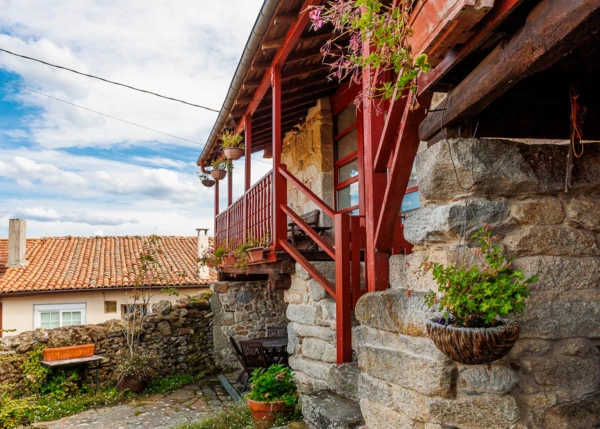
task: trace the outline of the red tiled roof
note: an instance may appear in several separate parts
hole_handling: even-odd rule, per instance
[[[26,259],[30,262],[26,267],[6,268],[8,239],[0,239],[0,295],[14,293],[115,288],[135,286],[139,268],[139,257],[149,237],[129,236],[120,237],[52,237],[36,239],[27,239]],[[161,250],[158,256],[162,269],[160,273],[153,273],[157,278],[152,281],[154,286],[188,286],[209,284],[212,280],[199,278],[197,259],[197,237],[186,237],[160,236],[156,247]]]

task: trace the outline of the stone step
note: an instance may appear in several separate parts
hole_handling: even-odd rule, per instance
[[[359,405],[355,402],[351,401],[326,390],[310,395],[303,395],[302,400],[302,410],[305,421],[309,424],[309,429],[355,429],[364,424]]]

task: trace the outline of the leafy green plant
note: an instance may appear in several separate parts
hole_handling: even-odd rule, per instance
[[[311,7],[310,16],[313,30],[318,30],[326,24],[332,24],[334,36],[321,49],[325,62],[329,64],[332,70],[331,77],[341,81],[348,78],[355,84],[361,83],[363,70],[370,69],[373,73],[356,100],[357,105],[365,98],[400,98],[408,90],[417,93],[416,78],[420,72],[427,72],[430,68],[425,53],[414,58],[408,40],[413,32],[409,25],[409,11],[415,0],[401,0],[395,5],[377,0],[332,0],[320,6]],[[392,72],[398,77],[393,82],[383,76]],[[363,52],[363,43],[368,43],[370,47],[368,55]],[[349,40],[349,43],[340,43],[341,40]]]
[[[233,162],[230,160],[226,159],[222,158],[224,159],[217,159],[211,162],[211,167],[215,170],[224,170],[228,172],[229,173],[231,173],[233,169]]]
[[[220,135],[221,145],[222,149],[229,148],[238,148],[243,149],[245,148],[241,134],[234,134],[228,130],[226,130]]]
[[[241,403],[233,407],[224,410],[208,418],[196,423],[189,423],[177,427],[177,429],[268,429],[263,425],[258,425],[253,422],[249,408],[246,404]],[[297,422],[302,420],[301,412],[297,411],[291,416],[277,416],[273,425],[268,427],[279,427],[290,424],[290,429],[295,426],[292,422]],[[305,427],[301,422],[299,427]]]
[[[119,379],[129,376],[144,379],[150,378],[154,373],[154,369],[157,363],[157,355],[152,351],[136,346],[131,353],[129,349],[128,350],[115,358],[116,368],[115,367],[116,373]]]
[[[254,370],[250,379],[251,386],[251,390],[247,397],[252,400],[260,402],[271,402],[282,401],[288,406],[293,406],[297,403],[298,399],[297,387],[291,369],[280,364],[270,365],[269,369],[259,368]]]
[[[425,272],[431,272],[439,287],[440,297],[431,290],[425,297],[426,304],[430,307],[438,303],[444,314],[445,324],[451,323],[461,327],[486,327],[498,325],[497,318],[505,316],[511,313],[522,313],[525,308],[525,299],[531,294],[528,285],[537,281],[537,275],[526,279],[522,271],[512,270],[511,263],[501,247],[493,244],[489,226],[484,226],[471,237],[477,241],[479,246],[478,253],[484,256],[486,264],[482,269],[475,265],[469,268],[462,266],[450,266],[446,267],[439,263],[432,263],[427,260],[421,265]]]
[[[208,266],[216,266],[222,263],[222,259],[225,254],[229,253],[229,249],[225,246],[220,246],[215,248],[208,246],[210,247],[203,248],[198,259],[198,261],[201,267]]]

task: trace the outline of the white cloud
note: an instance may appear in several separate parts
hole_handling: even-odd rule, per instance
[[[59,214],[55,209],[48,209],[39,207],[18,207],[15,211],[12,217],[41,222],[65,222],[84,223],[90,225],[99,225],[118,226],[126,224],[136,224],[140,222],[135,218],[126,219],[108,215],[101,215],[94,213],[86,213],[88,212],[77,213]]]

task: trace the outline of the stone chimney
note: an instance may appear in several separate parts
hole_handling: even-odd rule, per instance
[[[28,261],[26,259],[26,221],[19,219],[10,219],[9,222],[8,256],[7,267],[20,267],[28,265]]]
[[[197,243],[198,245],[198,258],[203,252],[203,251],[209,247],[209,242],[208,229],[198,228],[197,230],[196,228],[198,241]],[[210,271],[208,267],[202,267],[201,268],[199,264],[199,278],[203,280],[210,279]]]

